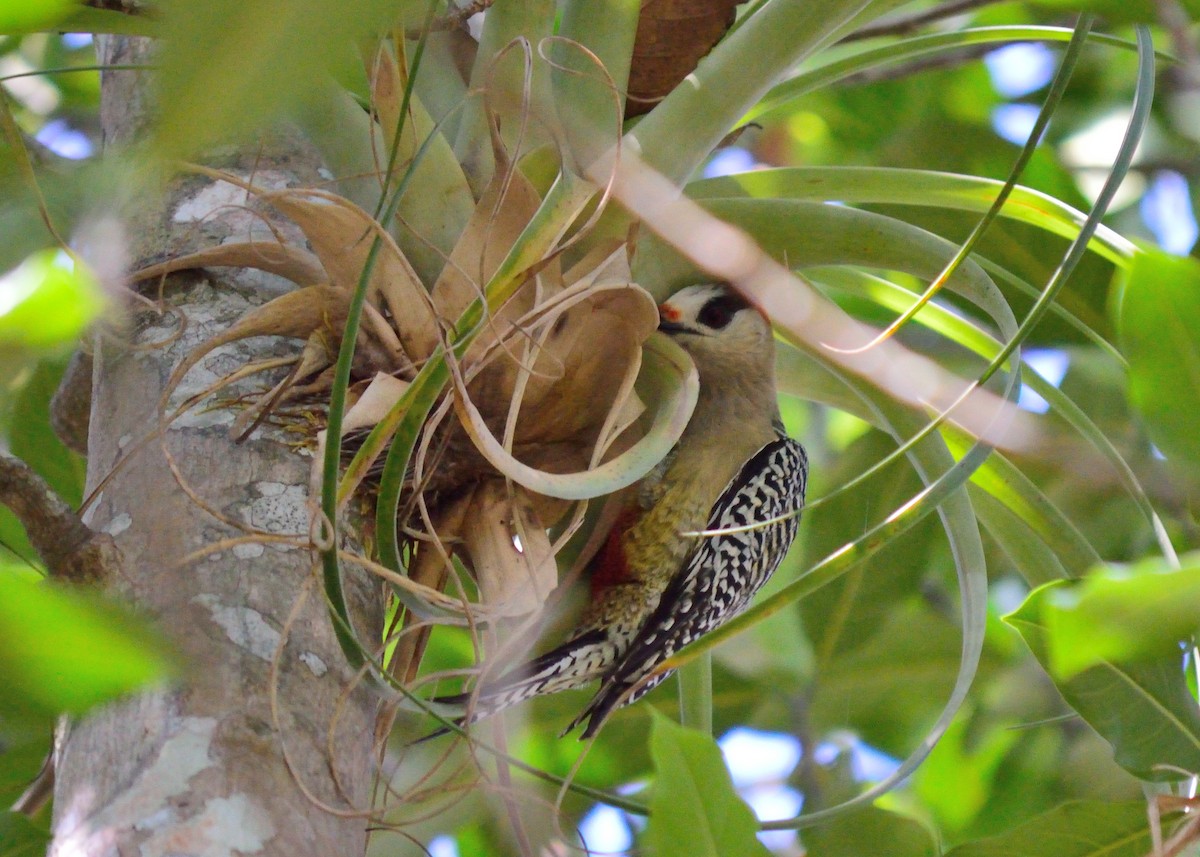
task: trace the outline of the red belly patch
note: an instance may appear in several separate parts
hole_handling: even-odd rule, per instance
[[[632,506],[621,512],[592,564],[592,571],[590,579],[592,595],[596,597],[606,589],[629,579],[629,567],[623,544],[624,534],[639,521],[643,513],[637,506]]]

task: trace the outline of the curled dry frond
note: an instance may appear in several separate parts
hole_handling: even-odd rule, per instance
[[[290,279],[302,287],[253,310],[233,327],[195,350],[175,371],[168,392],[212,350],[245,337],[271,335],[303,340],[284,379],[241,412],[233,430],[243,437],[281,404],[328,391],[351,299],[376,238],[379,244],[356,346],[344,432],[359,439],[392,409],[426,360],[446,360],[450,380],[442,405],[433,409],[409,467],[408,499],[401,502],[401,531],[410,534],[414,568],[439,585],[454,577],[450,557],[457,554],[475,574],[480,603],[470,606],[476,622],[535,614],[559,581],[549,529],[568,520],[575,499],[607,495],[617,484],[604,465],[623,467],[622,484],[629,484],[629,467],[648,469],[656,462],[625,454],[647,434],[639,420],[647,408],[633,388],[642,370],[642,348],[658,324],[655,300],[630,280],[625,246],[614,241],[594,251],[565,275],[553,250],[521,273],[509,298],[485,311],[472,331],[456,329],[468,307],[480,299],[487,306],[486,286],[521,240],[543,201],[521,173],[498,157],[497,170],[436,281],[426,287],[388,232],[364,210],[336,194],[310,189],[262,190],[223,173],[211,176],[240,185],[295,223],[307,238],[309,249],[266,241],[225,244],[143,269],[134,276],[143,280],[186,268],[226,266],[253,267]],[[679,435],[695,401],[690,367],[668,360],[682,394],[669,398],[669,415],[654,415],[655,449],[667,449]],[[457,355],[447,345],[469,335],[472,343]]]

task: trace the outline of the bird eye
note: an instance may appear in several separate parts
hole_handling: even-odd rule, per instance
[[[711,329],[718,330],[725,328],[737,312],[747,307],[748,303],[739,295],[731,294],[724,294],[709,300],[701,309],[697,317],[698,322]]]

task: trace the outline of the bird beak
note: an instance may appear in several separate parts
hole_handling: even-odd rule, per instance
[[[686,331],[686,327],[678,323],[680,315],[679,311],[668,303],[665,303],[658,306],[659,318],[658,330],[668,334]]]

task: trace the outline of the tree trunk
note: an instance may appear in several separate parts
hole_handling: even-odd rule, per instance
[[[222,270],[168,278],[162,316],[135,305],[126,343],[98,336],[88,451],[88,488],[103,488],[87,515],[90,526],[112,534],[123,557],[123,574],[111,589],[155,619],[180,652],[184,666],[177,685],[109,706],[70,726],[59,746],[52,854],[226,855],[231,854],[360,855],[364,850],[374,762],[372,743],[376,698],[350,668],[335,641],[309,536],[311,515],[308,485],[311,459],[297,453],[285,431],[264,426],[239,445],[229,435],[235,412],[221,403],[261,383],[227,389],[167,426],[160,440],[153,438],[166,379],[188,352],[291,284],[258,272]],[[135,263],[267,232],[244,192],[228,184],[193,178],[173,183],[161,205],[138,200],[141,209],[126,216]],[[319,158],[296,137],[281,133],[221,159],[220,166],[269,187],[320,184]],[[146,120],[146,79],[135,72],[104,73],[102,119],[108,144],[134,141]],[[187,375],[167,410],[246,361],[298,352],[298,342],[257,338],[215,350]],[[379,639],[381,598],[375,582],[348,571],[346,585],[361,640]],[[101,63],[145,62],[150,48],[141,40],[112,38],[101,40]],[[247,531],[293,536],[292,544],[255,540]]]

